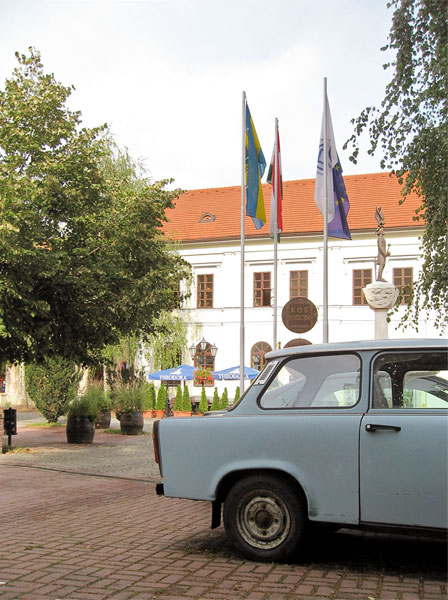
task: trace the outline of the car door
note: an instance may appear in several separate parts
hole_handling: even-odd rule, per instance
[[[416,350],[411,352],[382,353],[374,357],[371,372],[371,401],[369,410],[362,420],[360,435],[360,516],[362,522],[441,528],[447,528],[447,497],[448,481],[447,476],[448,388],[447,351],[432,351]]]

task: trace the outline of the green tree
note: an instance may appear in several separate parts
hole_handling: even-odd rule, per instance
[[[183,406],[182,410],[186,412],[191,412],[192,408],[189,391],[187,385],[184,385],[183,392]]]
[[[48,357],[41,363],[32,363],[26,366],[25,371],[25,376],[28,394],[38,409],[50,423],[56,423],[59,417],[67,412],[69,404],[76,396],[82,373],[72,361],[59,357]]]
[[[157,395],[156,406],[156,410],[166,410],[166,390],[165,385],[161,384],[158,390]]]
[[[228,391],[226,387],[225,387],[221,398],[220,407],[223,410],[227,409],[229,404],[228,397]]]
[[[240,388],[238,385],[235,392],[234,401],[235,404],[239,399],[240,397]]]
[[[156,395],[154,383],[153,385],[152,381],[149,385],[148,392],[148,399],[149,407],[151,410],[155,408],[156,399]]]
[[[209,409],[205,388],[206,387],[202,386],[201,395],[199,405],[199,412],[204,413],[208,411]]]
[[[105,344],[116,344],[125,336],[133,335],[145,342],[156,330],[156,320],[162,311],[176,308],[183,299],[178,292],[179,281],[188,276],[189,268],[162,234],[161,227],[178,191],[165,191],[167,181],[152,182],[141,167],[115,146],[106,126],[91,129],[81,128],[81,114],[68,109],[65,103],[73,90],[58,83],[52,75],[45,74],[39,53],[31,48],[29,56],[16,54],[19,64],[0,95],[0,360],[33,362],[55,354],[86,364],[100,360],[100,352]]]
[[[215,411],[220,410],[220,401],[218,391],[216,387],[215,386],[213,397],[211,408],[212,411]]]
[[[387,5],[394,8],[388,44],[382,50],[394,51],[394,59],[383,67],[392,70],[392,78],[385,91],[385,95],[380,108],[368,107],[352,122],[355,126],[354,133],[345,146],[350,144],[354,150],[351,159],[355,163],[359,152],[358,139],[368,129],[370,136],[370,155],[380,150],[382,154],[381,168],[392,170],[404,185],[402,203],[410,192],[416,192],[421,197],[421,206],[416,212],[414,219],[425,223],[421,249],[423,257],[422,271],[415,286],[401,325],[405,327],[411,323],[416,325],[420,312],[436,311],[436,325],[442,331],[446,328],[448,300],[448,246],[447,239],[448,217],[448,54],[447,0],[390,0]]]
[[[177,311],[164,311],[154,320],[154,326],[157,333],[150,336],[148,357],[156,369],[165,369],[180,365],[182,362],[182,357],[187,351],[187,325],[185,321]]]
[[[183,398],[182,389],[181,385],[178,385],[177,387],[175,400],[173,409],[176,411],[182,411],[183,409]]]

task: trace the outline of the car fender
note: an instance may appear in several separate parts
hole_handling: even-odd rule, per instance
[[[294,464],[289,462],[276,460],[268,460],[265,458],[246,460],[237,460],[220,466],[214,474],[209,483],[209,497],[216,501],[218,495],[218,491],[223,482],[230,476],[236,475],[242,472],[249,472],[252,474],[256,471],[260,472],[265,471],[272,471],[292,477],[302,489],[305,495],[308,507],[308,515],[311,517],[318,512],[316,496],[313,492],[312,482],[309,476]]]

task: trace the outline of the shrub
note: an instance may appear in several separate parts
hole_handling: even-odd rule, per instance
[[[206,396],[205,388],[206,387],[202,386],[200,402],[199,403],[199,412],[204,413],[208,411],[209,410],[207,397]]]
[[[148,392],[148,399],[149,409],[154,409],[155,407],[156,399],[156,395],[154,383],[150,383],[149,385]]]
[[[76,396],[78,387],[82,373],[73,362],[61,357],[46,358],[42,363],[34,363],[27,365],[25,372],[27,390],[31,399],[35,404],[37,408],[50,423],[56,423],[59,417],[67,412],[69,404]]]
[[[235,393],[234,402],[235,403],[239,400],[240,396],[240,389],[239,385],[236,389]]]
[[[123,383],[116,385],[113,391],[113,399],[117,416],[118,417],[123,414],[129,415],[149,409],[149,399],[148,384],[144,382],[134,380],[127,383]]]
[[[216,387],[215,386],[212,404],[211,406],[211,410],[214,411],[220,410],[220,401],[218,391]]]
[[[183,398],[181,384],[177,386],[176,396],[173,409],[176,411],[183,411]]]
[[[83,396],[78,396],[71,401],[68,407],[68,416],[86,416],[91,418],[91,420],[95,420],[98,415],[98,396],[95,394],[90,394],[87,392]]]
[[[229,404],[228,397],[228,393],[227,388],[224,388],[224,390],[221,399],[220,408],[223,410],[227,409]]]
[[[157,395],[156,406],[155,405],[156,410],[165,410],[166,408],[166,389],[164,385],[162,384],[159,388]]]
[[[109,371],[108,378],[111,388],[111,397],[118,418],[123,414],[130,415],[147,410],[149,407],[149,385],[144,376],[143,372],[137,371],[132,367],[123,366],[113,371]]]
[[[104,412],[110,410],[112,402],[110,394],[105,392],[103,384],[97,381],[89,383],[84,395],[88,400],[86,401],[91,402],[96,404],[97,410],[99,412]]]
[[[192,411],[192,407],[188,388],[185,384],[183,390],[183,411],[187,412],[191,412]]]

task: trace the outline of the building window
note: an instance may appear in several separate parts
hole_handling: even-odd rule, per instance
[[[290,271],[290,299],[295,297],[299,297],[308,298],[308,271],[304,270],[302,271]]]
[[[372,269],[359,269],[357,270],[353,270],[353,305],[368,305],[367,301],[364,296],[362,289],[372,282]]]
[[[254,306],[271,306],[271,272],[263,272],[261,273],[254,273]]]
[[[262,370],[265,365],[265,354],[273,350],[268,343],[264,342],[258,342],[252,347],[251,354],[251,367],[258,370]]]
[[[412,266],[407,268],[393,268],[393,284],[398,288],[400,293],[399,300],[400,304],[407,304],[411,300],[413,285],[413,270]]]
[[[213,274],[206,274],[202,275],[197,275],[197,308],[213,308]]]

